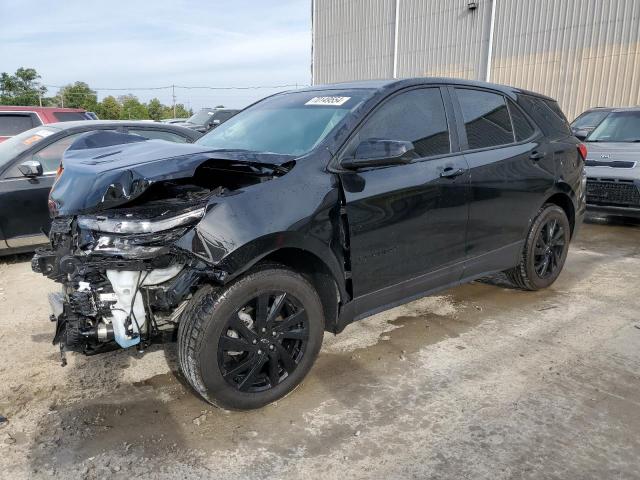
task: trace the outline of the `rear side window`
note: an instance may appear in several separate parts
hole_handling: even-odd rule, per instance
[[[509,112],[503,96],[498,94],[477,90],[456,88],[457,95],[462,111],[469,149],[478,149],[509,144],[515,142]]]
[[[528,95],[519,95],[519,103],[545,133],[549,135],[571,135],[571,130],[567,120],[556,102]]]
[[[129,129],[129,133],[139,135],[144,137],[148,139],[157,139],[164,140],[172,142],[181,143],[186,143],[189,141],[184,137],[172,132],[161,131],[155,130],[143,130]]]
[[[13,136],[23,132],[32,128],[35,126],[40,125],[40,121],[34,121],[32,114],[6,114],[0,113],[0,136]]]
[[[347,156],[353,155],[358,145],[365,140],[374,139],[411,141],[419,157],[427,157],[450,153],[450,138],[443,101],[439,88],[414,89],[397,95],[384,103],[375,111],[362,128],[351,141],[346,151]]]
[[[515,133],[516,142],[522,141],[527,139],[533,135],[535,131],[534,127],[530,123],[520,109],[513,104],[509,99],[508,104],[512,122]]]
[[[54,112],[53,114],[56,119],[61,122],[72,121],[83,120],[87,120],[90,118],[83,112]]]

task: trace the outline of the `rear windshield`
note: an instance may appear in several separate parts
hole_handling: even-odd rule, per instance
[[[56,119],[61,122],[72,121],[83,120],[87,120],[92,119],[84,112],[54,112],[53,114]]]
[[[574,129],[580,129],[597,126],[608,114],[608,111],[602,111],[598,110],[585,113],[578,117],[571,125]]]
[[[267,98],[239,113],[195,142],[213,149],[224,149],[245,150],[255,152],[300,156],[312,150],[352,111],[372,95],[373,90],[343,90],[292,92]]]
[[[0,136],[13,136],[30,129],[34,126],[31,114],[0,114]]]
[[[597,126],[587,138],[586,141],[593,142],[640,142],[640,111],[631,111],[627,112],[615,112],[609,113],[605,119]]]
[[[57,129],[41,126],[39,127],[33,128],[10,138],[0,144],[0,170],[8,163],[21,153],[38,143],[47,137],[59,131]]]

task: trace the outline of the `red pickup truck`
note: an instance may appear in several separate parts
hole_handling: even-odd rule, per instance
[[[95,118],[91,114],[83,109],[71,108],[46,107],[24,106],[8,106],[0,105],[0,142],[29,129],[45,124],[68,121],[85,120],[91,120]]]

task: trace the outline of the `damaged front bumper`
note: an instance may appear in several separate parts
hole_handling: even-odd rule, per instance
[[[56,322],[55,344],[59,344],[62,351],[76,351],[91,355],[112,349],[136,346],[141,349],[147,344],[173,337],[181,308],[200,282],[216,280],[219,271],[189,252],[178,249],[173,245],[203,216],[204,208],[186,210],[177,215],[168,215],[165,209],[159,217],[142,220],[128,210],[100,216],[59,218],[53,221],[50,234],[51,246],[37,250],[32,260],[32,269],[62,284],[62,290],[49,296],[52,314],[50,319]]]

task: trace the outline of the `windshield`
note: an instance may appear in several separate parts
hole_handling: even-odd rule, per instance
[[[239,113],[200,139],[195,143],[215,149],[246,150],[256,152],[300,156],[310,151],[322,141],[341,121],[349,113],[372,95],[372,90],[328,90],[320,91],[292,92],[270,97]]]
[[[58,129],[40,126],[40,127],[33,128],[10,138],[0,144],[0,168],[4,167],[9,162],[22,153],[45,138],[59,131]]]
[[[586,141],[591,142],[640,142],[640,111],[628,111],[624,112],[612,112],[599,124],[587,138]]]
[[[212,109],[202,109],[190,117],[186,122],[200,125],[204,125],[207,121],[216,111]]]
[[[609,113],[608,111],[592,111],[582,115],[575,120],[571,126],[575,129],[580,129],[584,128],[597,126]]]

